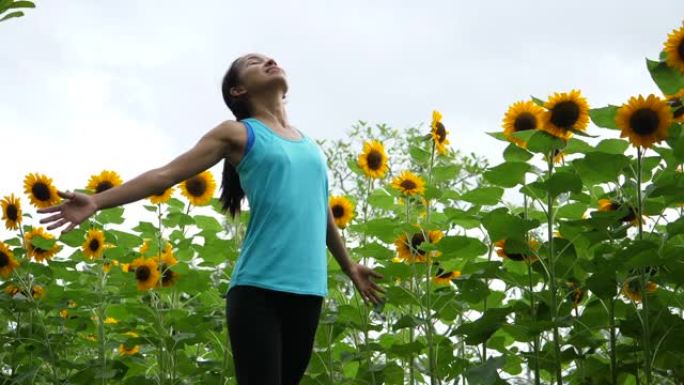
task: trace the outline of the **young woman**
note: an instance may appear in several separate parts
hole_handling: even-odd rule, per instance
[[[221,199],[224,210],[235,216],[246,193],[250,208],[247,231],[227,292],[226,315],[238,385],[294,385],[299,383],[310,360],[323,300],[327,294],[327,267],[326,246],[352,281],[366,304],[383,302],[379,294],[386,290],[371,280],[371,276],[379,278],[384,277],[370,268],[349,259],[328,204],[328,181],[325,155],[311,138],[289,124],[283,100],[288,89],[285,72],[272,58],[254,53],[236,58],[224,76],[222,87],[224,101],[237,119],[224,121],[205,134],[192,149],[180,155],[164,166],[150,170],[121,185],[93,195],[67,191],[58,193],[65,201],[58,205],[38,210],[39,213],[57,213],[39,220],[51,230],[69,223],[62,233],[67,232],[101,209],[113,207],[146,198],[205,170],[224,159]]]

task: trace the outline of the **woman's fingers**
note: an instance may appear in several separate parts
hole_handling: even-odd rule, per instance
[[[61,226],[65,223],[67,222],[67,220],[63,218],[64,219],[61,219],[57,222],[47,227],[48,230],[51,230]]]
[[[63,213],[61,212],[52,216],[41,219],[39,222],[42,224],[49,222],[52,222],[57,220],[63,218]]]
[[[63,192],[59,190],[58,189],[58,194],[60,197],[70,199],[74,197],[74,196],[73,192],[68,192],[70,191]]]
[[[386,289],[380,286],[374,282],[371,282],[371,286],[376,290],[380,291],[384,293],[386,292]]]
[[[42,214],[45,213],[49,213],[60,210],[62,206],[62,204],[58,204],[60,205],[56,205],[45,208],[38,209],[37,212]]]

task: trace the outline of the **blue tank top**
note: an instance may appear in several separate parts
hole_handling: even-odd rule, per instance
[[[283,137],[254,117],[241,120],[247,127],[248,139],[245,154],[236,167],[242,188],[249,202],[250,214],[246,232],[228,289],[241,284],[300,294],[327,295],[327,248],[326,243],[328,204],[328,181],[326,156],[312,139],[300,132],[301,139],[290,139]],[[250,130],[253,141],[250,145]]]

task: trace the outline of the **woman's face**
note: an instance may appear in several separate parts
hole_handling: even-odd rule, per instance
[[[256,53],[252,53],[242,57],[240,67],[240,74],[241,84],[249,93],[258,94],[265,90],[270,90],[274,87],[280,87],[285,95],[288,88],[285,71],[279,67],[274,59],[264,55]]]

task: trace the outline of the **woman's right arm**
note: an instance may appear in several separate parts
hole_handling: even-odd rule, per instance
[[[120,185],[93,195],[89,195],[76,192],[59,192],[60,196],[69,200],[58,205],[38,210],[39,213],[48,213],[58,211],[55,215],[41,219],[40,223],[54,222],[47,229],[53,229],[62,225],[68,221],[72,223],[61,232],[69,231],[98,210],[114,207],[139,200],[150,196],[156,193],[160,194],[166,189],[211,167],[225,157],[241,136],[245,136],[241,123],[234,121],[225,121],[206,133],[191,149],[177,157],[164,166],[150,170]]]

